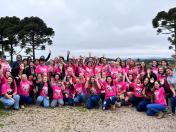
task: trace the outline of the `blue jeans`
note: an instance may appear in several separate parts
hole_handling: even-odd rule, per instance
[[[140,103],[139,102],[143,100],[143,98],[142,97],[138,97],[134,96],[129,99],[129,103],[130,103],[136,106]]]
[[[87,96],[85,93],[81,93],[83,94],[77,95],[74,99],[74,103],[79,104],[77,103],[86,102]]]
[[[20,95],[20,104],[24,104],[22,103],[28,104],[32,104],[32,98],[30,96]]]
[[[69,106],[73,106],[74,102],[75,101],[71,98],[68,98],[64,97],[64,105],[65,103],[66,105],[67,101]]]
[[[147,105],[151,103],[151,100],[149,99],[143,99],[143,100],[139,102],[140,103],[136,106],[136,110],[139,112],[147,111]]]
[[[9,99],[8,99],[5,97],[1,97],[0,100],[3,104],[5,107],[9,107],[13,106],[15,110],[16,109],[19,109],[19,105],[20,97],[19,95],[14,95],[13,98]]]
[[[148,116],[153,116],[160,112],[165,110],[166,108],[166,106],[165,105],[157,104],[148,104],[147,107],[147,112],[146,112]]]
[[[117,102],[117,97],[113,96],[109,98],[104,100],[103,105],[103,110],[107,110],[108,109],[110,105],[115,105],[116,100]]]
[[[176,100],[176,97],[171,97],[170,102],[172,114],[173,112],[175,114]]]
[[[49,106],[49,98],[45,96],[38,96],[36,101],[36,105],[38,105],[38,106],[42,103],[44,104],[42,105],[46,108],[50,107]]]
[[[90,96],[89,96],[87,101],[86,104],[86,108],[89,109],[95,108],[99,108],[99,104],[100,96],[98,95],[92,95]]]

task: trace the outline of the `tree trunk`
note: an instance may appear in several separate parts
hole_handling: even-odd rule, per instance
[[[13,62],[13,44],[10,44],[10,56],[11,60],[10,58],[11,62],[11,66]]]
[[[33,62],[35,59],[35,47],[34,38],[34,34],[32,37],[32,48],[33,58]]]
[[[1,44],[2,56],[3,58],[4,54],[4,50],[3,41],[2,35],[0,38]]]

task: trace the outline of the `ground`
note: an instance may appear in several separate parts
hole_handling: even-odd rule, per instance
[[[136,112],[134,108],[122,107],[124,108],[118,108],[115,112],[107,111],[102,111],[101,109],[89,110],[85,109],[81,107],[76,107],[72,108],[68,107],[51,109],[39,108],[35,106],[29,107],[18,111],[10,110],[5,112],[1,110],[0,114],[3,116],[0,116],[0,132],[58,132],[96,132],[94,131],[101,132],[129,132],[127,131],[134,132],[176,132],[176,116],[170,116],[166,115],[164,119],[157,119],[154,117],[149,117],[142,113]]]

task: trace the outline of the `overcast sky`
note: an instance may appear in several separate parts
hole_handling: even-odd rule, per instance
[[[152,19],[156,16],[157,12],[163,10],[167,11],[171,8],[176,6],[175,0],[0,0],[1,5],[0,12],[0,17],[7,16],[17,16],[21,18],[28,16],[37,16],[41,18],[46,22],[48,26],[52,27],[55,31],[55,36],[53,40],[54,45],[50,46],[52,53],[52,57],[59,55],[66,55],[67,50],[70,50],[73,56],[83,55],[87,55],[91,51],[93,56],[100,56],[103,54],[108,57],[116,58],[117,57],[147,57],[169,57],[173,52],[168,50],[169,43],[167,40],[167,36],[161,35],[157,36],[156,31],[152,26]],[[37,52],[38,57],[42,54],[46,55],[48,51]]]

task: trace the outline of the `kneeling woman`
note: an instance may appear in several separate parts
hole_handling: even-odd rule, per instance
[[[18,79],[17,81],[18,91],[17,89],[19,96],[20,94],[20,101],[21,107],[25,107],[23,106],[24,102],[26,104],[32,104],[32,97],[30,95],[32,89],[31,88],[30,81],[28,81],[26,74],[22,74],[22,75],[21,79]]]
[[[10,75],[7,79],[7,82],[2,85],[2,87],[1,92],[2,96],[0,100],[3,104],[4,104],[5,108],[10,108],[11,106],[15,107],[13,108],[17,110],[19,109],[19,103],[20,97],[21,96],[17,95],[17,89],[16,84],[11,76]]]
[[[88,79],[85,85],[85,87],[89,96],[87,100],[86,105],[87,109],[98,108],[99,108],[100,95],[100,91],[101,87],[98,81],[99,80],[96,80],[94,76],[91,76],[89,80]]]
[[[162,117],[164,115],[163,111],[165,111],[166,107],[166,105],[165,92],[163,87],[160,87],[159,81],[155,81],[154,86],[154,88],[152,90],[154,94],[153,104],[148,104],[147,107],[147,112],[146,112],[148,116],[154,116],[158,114]]]
[[[115,110],[115,103],[117,99],[117,89],[115,85],[113,83],[112,77],[111,76],[107,76],[106,80],[105,89],[105,99],[103,103],[103,110],[107,110],[110,106],[111,104],[112,110]]]
[[[49,106],[50,99],[51,99],[53,94],[52,91],[51,85],[49,81],[48,80],[47,76],[44,76],[42,81],[37,85],[37,98],[36,105],[38,105],[38,106],[42,103],[44,104],[42,105],[46,108],[50,107]]]
[[[58,106],[61,107],[64,105],[63,96],[63,91],[65,88],[65,86],[63,85],[61,80],[60,80],[56,81],[56,82],[52,84],[53,98],[51,103],[51,107],[56,107],[56,105],[60,105]]]

